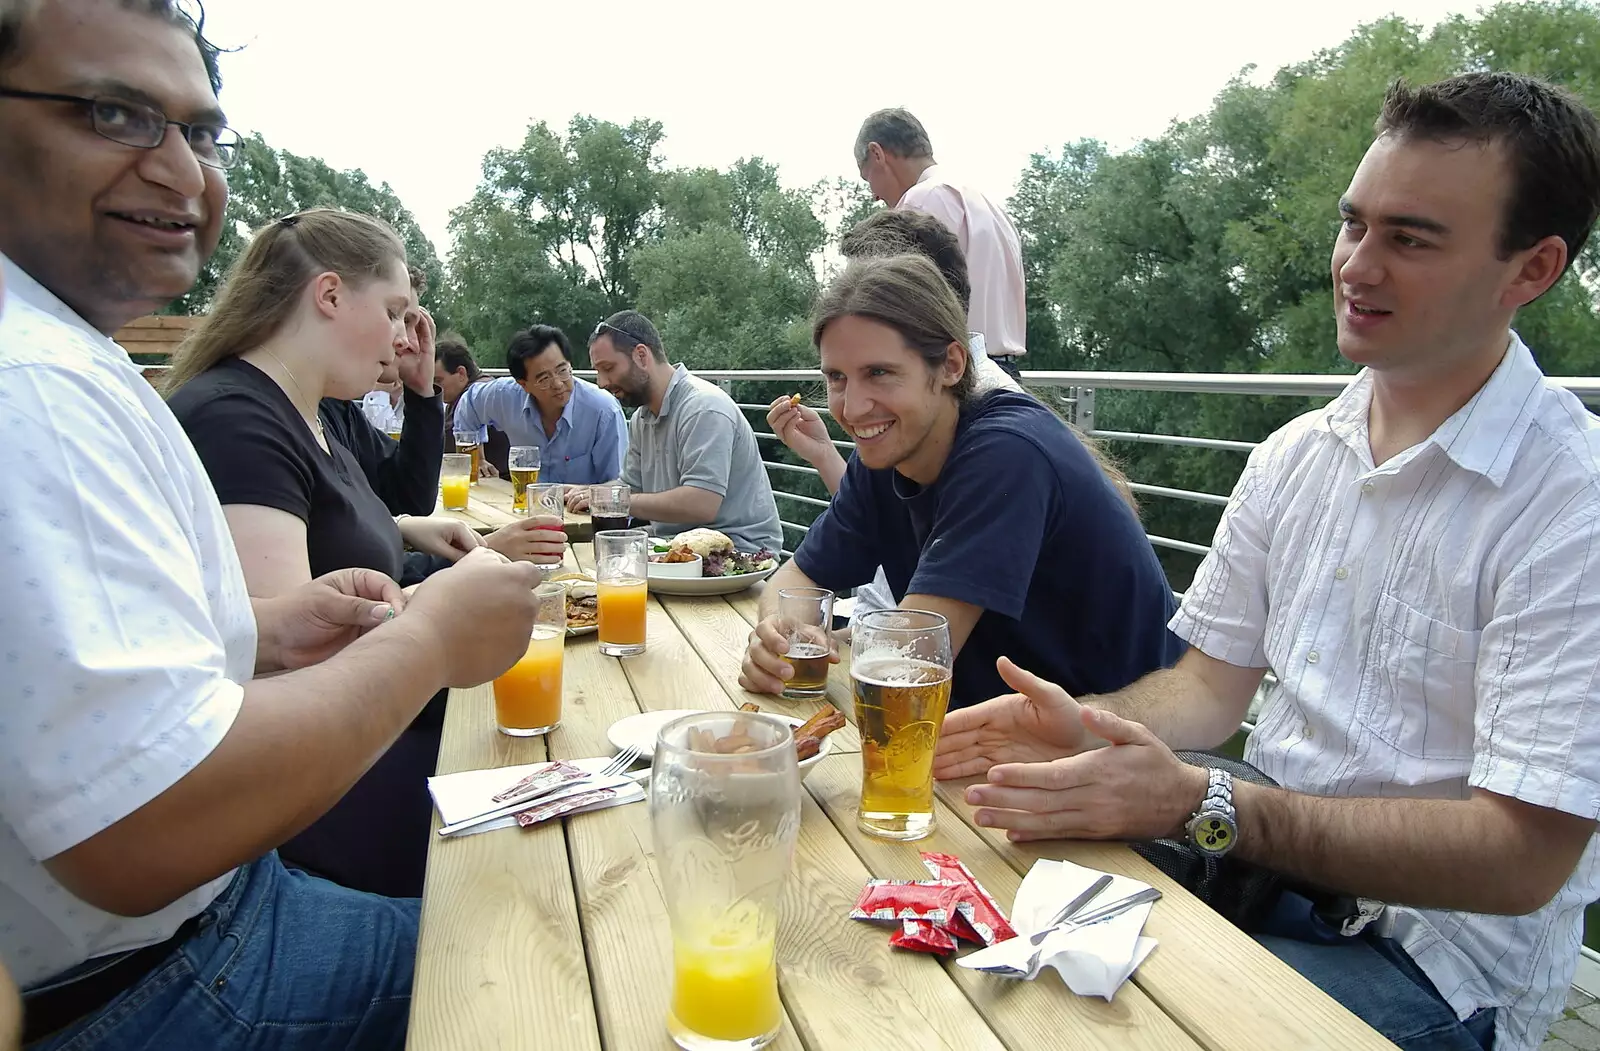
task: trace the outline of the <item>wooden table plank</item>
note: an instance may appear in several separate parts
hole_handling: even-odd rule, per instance
[[[1052,970],[1030,983],[1010,981],[956,966],[953,960],[945,963],[946,971],[1012,1051],[1192,1051],[1199,1046],[1134,984],[1123,985],[1112,1002],[1073,995]],[[855,826],[860,799],[860,756],[841,756],[820,765],[805,782],[808,789],[875,878],[927,879],[927,871],[919,861],[919,850],[947,852],[962,858],[980,882],[1007,909],[1022,879],[942,802],[937,805],[938,830],[930,838],[912,843],[896,843],[866,835]]]
[[[520,834],[497,832],[430,842],[408,1044],[410,1051],[452,1051],[468,1047],[520,1051],[554,1047],[597,1050],[602,1046],[591,996],[576,899],[570,877],[566,841],[558,824]],[[452,692],[437,766],[440,773],[541,761],[547,756],[543,739],[514,739],[494,730],[490,685]]]
[[[961,793],[976,779],[939,783],[938,796],[955,814],[1018,873],[1023,874],[1040,858],[1060,859],[1141,880],[1161,889],[1166,897],[1152,912],[1144,931],[1162,943],[1132,978],[1170,1017],[1213,1051],[1318,1051],[1393,1050],[1394,1045],[1243,932],[1222,920],[1214,911],[1121,843],[1058,840],[1039,843],[1010,844],[1002,831],[976,826]]]

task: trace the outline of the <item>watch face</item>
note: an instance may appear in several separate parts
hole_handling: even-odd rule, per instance
[[[1217,816],[1207,816],[1200,819],[1193,828],[1192,836],[1195,843],[1200,849],[1217,853],[1225,852],[1232,846],[1234,831],[1230,823]]]

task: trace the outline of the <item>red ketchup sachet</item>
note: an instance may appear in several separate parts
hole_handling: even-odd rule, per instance
[[[898,928],[890,937],[891,947],[946,956],[957,951],[957,938],[986,946],[1017,936],[995,901],[960,860],[953,855],[923,852],[920,857],[935,879],[923,881],[873,879],[868,881],[850,915],[852,919],[897,922]]]
[[[921,857],[925,866],[937,880],[959,883],[965,888],[960,913],[984,945],[992,945],[1017,936],[994,899],[956,856],[950,854],[921,852]]]

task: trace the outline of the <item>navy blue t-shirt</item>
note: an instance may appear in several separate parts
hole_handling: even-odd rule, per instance
[[[869,582],[880,564],[896,598],[920,593],[964,602],[985,609],[955,662],[952,707],[967,706],[1010,691],[997,674],[996,659],[1003,655],[1079,697],[1122,688],[1149,672],[1175,663],[1185,647],[1166,627],[1176,608],[1166,577],[1138,521],[1079,440],[1051,410],[1027,394],[997,390],[964,409],[949,458],[935,483],[925,489],[891,469],[871,470],[852,456],[837,496],[812,526],[793,559],[820,586],[839,591]]]

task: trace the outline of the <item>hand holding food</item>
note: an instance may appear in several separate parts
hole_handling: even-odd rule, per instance
[[[776,399],[769,408],[767,420],[774,434],[789,448],[815,467],[820,460],[838,456],[825,423],[816,411],[804,405],[801,394]]]

